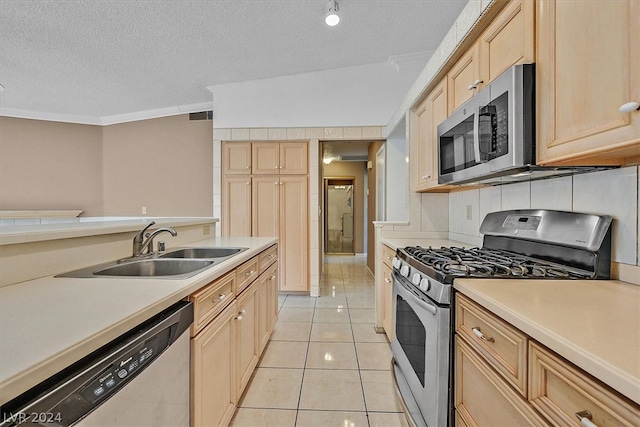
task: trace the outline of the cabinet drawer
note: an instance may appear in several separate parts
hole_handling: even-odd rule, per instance
[[[512,389],[466,342],[459,337],[456,337],[456,348],[455,361],[456,365],[455,386],[455,400],[456,418],[463,421],[463,426],[543,426],[548,424],[536,412],[527,401]]]
[[[239,295],[251,282],[257,278],[259,274],[259,270],[258,266],[259,262],[259,256],[257,256],[246,262],[241,266],[237,270],[237,294]]]
[[[263,273],[271,264],[277,260],[278,253],[277,246],[275,245],[260,253],[259,258],[259,274]]]
[[[493,367],[519,392],[526,397],[527,387],[527,336],[504,321],[458,293],[456,308],[456,333],[463,337]]]
[[[236,291],[236,272],[234,270],[201,289],[201,290],[189,296],[189,300],[193,302],[194,306],[194,318],[193,331],[192,335],[195,335],[201,329],[228,305],[234,299]]]
[[[391,248],[385,245],[382,245],[383,250],[382,251],[383,263],[387,265],[389,268],[393,268],[392,263],[392,261],[395,256],[395,251]]]
[[[591,422],[598,426],[640,426],[640,407],[634,403],[629,401],[578,368],[565,361],[547,349],[536,343],[531,342],[529,352],[530,377],[529,382],[529,398],[533,406],[537,408],[554,426],[577,426],[581,425],[575,414],[584,411],[589,411],[592,417]]]

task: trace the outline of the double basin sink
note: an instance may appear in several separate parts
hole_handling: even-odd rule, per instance
[[[189,247],[171,250],[138,258],[133,258],[111,262],[111,263],[96,265],[58,275],[54,277],[94,278],[99,277],[138,277],[171,278],[175,279],[190,277],[231,257],[249,248],[231,247]]]

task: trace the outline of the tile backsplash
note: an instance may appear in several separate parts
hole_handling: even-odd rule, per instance
[[[635,265],[639,265],[640,242],[638,226],[638,219],[640,215],[639,196],[640,177],[638,166],[628,167],[566,177],[521,183],[449,193],[449,235],[451,239],[458,240],[472,244],[481,244],[480,224],[487,212],[512,209],[550,209],[612,215],[614,220],[612,231],[612,257],[614,262]]]

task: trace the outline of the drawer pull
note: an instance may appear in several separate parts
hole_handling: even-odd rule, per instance
[[[479,327],[475,327],[471,329],[472,331],[476,336],[482,340],[489,342],[495,342],[495,339],[491,337],[485,337]]]
[[[592,415],[589,410],[587,410],[575,413],[575,415],[583,426],[588,427],[597,427],[597,425],[592,422],[591,423]]]
[[[269,280],[272,281],[276,279],[276,276],[275,275],[271,275],[273,276],[269,277]]]
[[[213,302],[219,302],[226,298],[227,295],[225,294],[220,294],[218,298],[213,300]]]
[[[241,321],[243,320],[243,315],[247,314],[246,313],[246,310],[242,309],[244,310],[241,310],[241,311],[236,318],[236,320]]]
[[[388,260],[391,260],[393,258],[389,256],[386,256],[387,261]]]
[[[268,259],[270,259],[274,257],[276,255],[272,254],[269,254],[268,257]]]
[[[393,281],[391,280],[387,278],[386,278],[383,280],[387,283],[391,283]]]
[[[249,276],[255,273],[257,271],[251,270],[247,272],[246,271],[245,276]]]

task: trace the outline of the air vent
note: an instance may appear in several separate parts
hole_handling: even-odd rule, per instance
[[[203,112],[199,112],[189,113],[189,120],[212,120],[213,112],[211,111],[201,111]]]
[[[339,157],[341,161],[360,161],[364,162],[368,161],[368,156],[366,155],[343,155]]]

